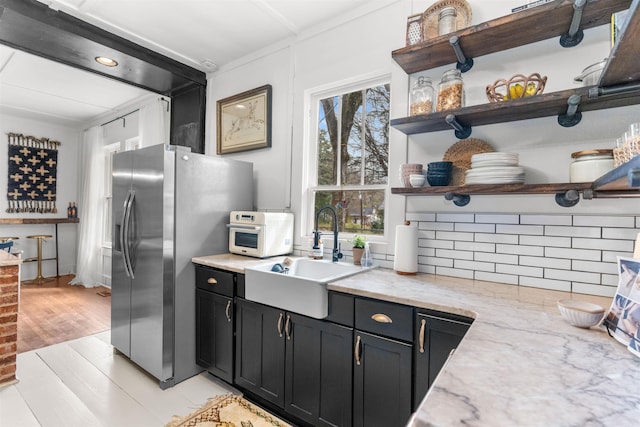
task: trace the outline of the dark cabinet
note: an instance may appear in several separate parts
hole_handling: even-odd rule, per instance
[[[284,407],[284,358],[285,354],[284,331],[287,326],[284,311],[242,299],[238,298],[236,304],[236,365],[235,384],[280,407]]]
[[[351,426],[351,400],[352,384],[351,361],[352,329],[347,327],[299,315],[242,299],[237,300],[237,312],[236,385],[284,409],[286,413],[315,426]]]
[[[234,373],[234,331],[235,329],[233,296],[234,292],[235,274],[204,267],[196,266],[196,363],[218,377],[232,384]]]
[[[286,330],[285,411],[315,426],[351,426],[352,402],[352,344],[353,330],[347,327],[294,314],[287,314],[287,318],[290,322],[290,328]]]
[[[406,424],[411,414],[411,404],[412,344],[405,343],[356,330],[355,335],[353,418],[353,427],[400,427]]]
[[[414,368],[415,372],[414,383],[414,397],[413,408],[416,409],[424,397],[447,360],[450,354],[458,345],[469,328],[472,320],[467,318],[448,318],[433,314],[418,312],[416,315],[414,353]]]
[[[404,426],[412,413],[412,368],[413,308],[408,306],[363,298],[355,298],[354,366],[353,426],[377,427]]]

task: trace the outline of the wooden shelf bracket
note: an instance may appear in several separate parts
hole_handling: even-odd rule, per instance
[[[572,127],[578,124],[581,120],[582,116],[581,112],[577,111],[581,99],[579,95],[574,94],[569,97],[567,101],[568,107],[566,113],[558,116],[558,122],[561,126],[566,127]]]
[[[448,40],[453,50],[456,57],[457,61],[456,67],[463,73],[470,70],[473,66],[474,62],[472,58],[467,58],[464,53],[460,45],[460,40],[458,36],[453,36]]]
[[[579,44],[582,40],[584,36],[583,30],[579,28],[581,23],[582,18],[582,14],[585,6],[586,6],[587,0],[575,0],[573,6],[573,14],[570,26],[568,33],[561,36],[559,41],[561,46],[566,48],[575,46]]]
[[[445,122],[451,126],[455,131],[455,136],[459,139],[465,139],[469,137],[472,133],[472,129],[470,126],[466,126],[459,122],[454,114],[448,114],[445,118]]]

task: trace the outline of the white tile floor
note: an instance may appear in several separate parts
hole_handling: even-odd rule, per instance
[[[201,406],[211,397],[237,391],[225,383],[204,372],[164,391],[160,389],[157,381],[124,357],[114,353],[110,341],[110,331],[19,354],[17,358],[17,383],[0,388],[0,427],[42,426],[47,427],[70,426],[76,427],[123,426],[139,427],[148,426],[163,426],[175,415],[186,415]]]

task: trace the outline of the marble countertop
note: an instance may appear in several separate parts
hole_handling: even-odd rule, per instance
[[[640,360],[600,328],[582,329],[571,326],[562,320],[556,306],[556,300],[570,298],[592,302],[608,308],[611,300],[607,298],[502,284],[431,275],[401,276],[388,269],[378,268],[328,284],[331,290],[469,316],[476,319],[408,424],[412,426],[624,426],[640,424]],[[247,265],[273,261],[259,260],[233,255],[193,258],[197,263],[242,273]]]
[[[22,259],[18,257],[3,250],[0,250],[0,266],[9,266],[18,265],[22,263]]]

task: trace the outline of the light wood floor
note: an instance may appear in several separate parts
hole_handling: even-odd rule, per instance
[[[187,415],[205,403],[211,397],[237,391],[207,373],[202,373],[165,390],[159,389],[158,382],[120,354],[115,354],[110,344],[110,330],[93,335],[17,354],[17,383],[0,388],[0,427],[28,427],[35,426],[52,427],[67,426],[71,427],[128,426],[134,427],[163,426],[175,415]]]
[[[18,353],[36,349],[77,338],[83,337],[110,329],[110,296],[100,296],[98,292],[109,292],[108,288],[103,287],[89,288],[67,284],[74,278],[73,274],[55,278],[43,284],[31,284],[22,281],[20,291],[20,305],[18,319]]]

